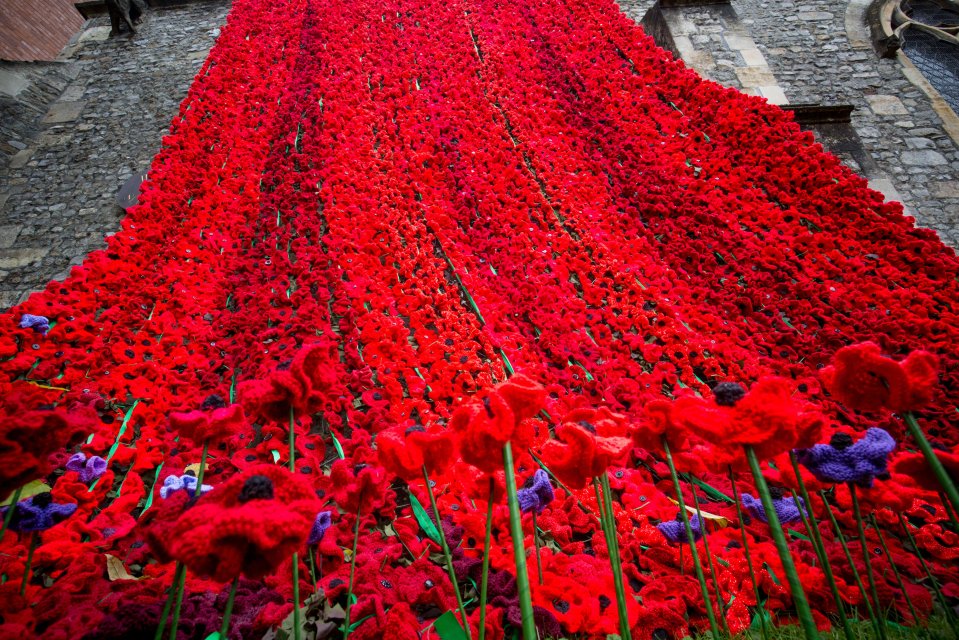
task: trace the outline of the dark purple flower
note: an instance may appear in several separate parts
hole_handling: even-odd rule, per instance
[[[793,497],[783,497],[780,493],[778,497],[774,493],[772,501],[774,509],[781,524],[787,524],[801,519],[801,514]],[[764,506],[759,498],[754,498],[751,494],[745,493],[742,496],[742,503],[746,510],[754,516],[763,522],[768,523],[768,520]],[[803,512],[808,514],[808,510],[803,502],[802,498],[797,498],[802,506]]]
[[[9,526],[11,530],[22,532],[42,531],[48,529],[73,514],[78,508],[76,504],[57,504],[52,502],[52,496],[48,491],[34,496],[16,504]],[[5,517],[7,510],[11,507],[3,507],[0,511],[0,515]]]
[[[797,451],[799,460],[818,480],[826,482],[853,482],[864,488],[872,487],[874,478],[887,472],[887,458],[897,445],[895,441],[885,430],[878,428],[869,428],[863,438],[853,444],[851,437],[844,433],[838,433],[833,436],[829,444],[818,444],[809,449]]]
[[[24,328],[31,328],[35,331],[45,335],[50,330],[49,321],[47,317],[28,314],[24,314],[21,319],[19,327]]]
[[[538,514],[542,512],[549,503],[553,501],[554,497],[554,491],[549,479],[548,474],[542,469],[538,469],[527,481],[522,489],[517,490],[517,498],[521,511],[527,513],[533,511]]]
[[[670,542],[688,542],[688,539],[684,524],[679,514],[675,520],[662,522],[656,526]],[[703,534],[703,523],[698,515],[693,515],[690,519],[690,527],[693,533],[694,540],[700,539]]]
[[[308,539],[308,545],[318,544],[323,538],[326,531],[332,524],[332,511],[325,510],[318,513],[310,532]]]
[[[105,472],[107,468],[107,461],[98,456],[93,456],[87,459],[85,454],[81,453],[75,453],[68,461],[66,465],[66,470],[75,471],[79,474],[79,480],[84,483],[88,483],[102,476]]]

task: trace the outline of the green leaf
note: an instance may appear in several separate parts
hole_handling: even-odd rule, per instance
[[[464,630],[456,618],[455,614],[451,611],[447,611],[435,621],[434,626],[441,640],[466,640],[467,636]]]
[[[274,463],[278,462],[280,458],[280,453],[278,450],[274,449],[271,452],[273,459]]]
[[[334,431],[330,429],[331,438],[335,449],[340,459],[345,459],[345,455],[342,447]]]
[[[206,637],[205,640],[220,640],[221,636],[219,632],[220,631],[215,631]]]
[[[761,607],[760,610],[755,613],[750,624],[750,629],[754,631],[761,630],[762,622],[764,620],[770,628],[772,625],[771,617],[765,607]]]
[[[39,494],[51,491],[51,487],[49,486],[41,480],[35,480],[22,487],[18,500],[22,501]],[[16,492],[14,490],[0,505],[1,506],[6,506],[10,504]]]
[[[432,541],[441,544],[440,535],[435,523],[430,517],[416,496],[412,493],[410,493],[411,506],[416,520],[421,528]]]
[[[792,529],[788,529],[789,535],[794,538],[804,540],[808,542],[812,542],[809,537]]]
[[[372,614],[364,617],[354,623],[351,624],[349,630],[351,632],[355,631],[357,627],[358,627],[364,622],[369,619],[373,617]]]

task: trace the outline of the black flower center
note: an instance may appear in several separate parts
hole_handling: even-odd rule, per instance
[[[852,446],[853,442],[851,435],[844,433],[834,433],[830,440],[830,446],[837,450],[842,451]]]
[[[599,597],[600,611],[602,612],[611,605],[611,601],[606,595],[600,595]]]
[[[784,495],[784,490],[780,487],[769,487],[769,493],[773,500],[781,500]]]
[[[566,601],[561,599],[557,599],[552,602],[555,609],[561,613],[565,614],[569,611],[570,607],[569,603]]]
[[[733,382],[719,382],[713,389],[714,396],[717,404],[721,406],[733,406],[745,396],[746,392],[744,388],[739,383]]]
[[[46,492],[37,494],[33,498],[31,504],[36,507],[45,508],[52,504],[53,499],[51,492]]]
[[[220,395],[216,394],[212,394],[205,399],[200,408],[207,411],[225,407],[226,403]]]
[[[273,483],[268,477],[261,475],[253,475],[245,481],[238,499],[239,503],[245,503],[252,500],[270,500],[274,498],[274,487]]]

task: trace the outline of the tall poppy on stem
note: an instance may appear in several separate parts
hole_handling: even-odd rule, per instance
[[[495,484],[495,477],[489,476],[489,497],[487,507],[484,538],[484,548],[482,558],[482,572],[480,590],[479,611],[480,609],[479,628],[479,640],[485,640],[485,631],[486,610],[488,591],[488,580],[490,556],[490,551],[492,524]]]
[[[764,640],[768,640],[768,632],[766,624],[766,615],[759,588],[759,584],[756,577],[751,555],[749,550],[748,535],[746,531],[744,517],[733,470],[731,464],[728,468],[728,473],[732,488],[734,501],[736,505],[740,526],[741,537],[743,542],[743,547],[752,584],[757,603],[758,613],[760,618],[761,632]]]
[[[536,633],[520,512],[511,442],[516,441],[517,445],[525,448],[530,442],[532,434],[528,422],[544,407],[546,391],[541,385],[522,375],[515,375],[511,379],[499,384],[483,399],[458,408],[451,417],[450,426],[458,434],[460,454],[465,461],[488,473],[496,472],[495,456],[489,454],[498,449],[502,452],[510,517],[510,528],[513,544],[522,633],[524,638],[531,640],[537,637]]]
[[[704,551],[706,555],[711,577],[716,595],[717,603],[720,615],[721,626],[728,637],[732,635],[726,619],[726,613],[723,596],[720,587],[714,561],[710,552],[708,544],[708,535],[695,486],[691,486],[691,490],[694,501],[694,506],[698,517],[703,524],[702,529],[702,538]]]
[[[873,602],[874,611],[882,611],[882,606],[879,598],[875,576],[872,567],[870,550],[866,539],[864,526],[855,484],[851,482],[847,484],[850,492],[854,515],[856,521],[858,537],[862,553],[866,573]],[[877,626],[880,639],[885,640],[887,636],[885,628],[885,621],[879,620]]]
[[[740,448],[744,453],[765,510],[773,540],[781,559],[803,632],[809,640],[818,638],[818,632],[771,496],[760,466],[760,458],[770,458],[796,447],[808,446],[817,440],[823,428],[824,418],[793,398],[791,382],[781,378],[767,377],[756,382],[748,393],[742,386],[734,382],[718,383],[713,390],[714,402],[690,396],[680,397],[674,404],[675,418],[716,445],[731,449]]]
[[[930,585],[948,620],[955,623],[957,617],[955,612],[948,604],[936,578],[932,573],[913,537],[908,524],[902,513],[897,513],[898,518],[900,525],[905,533],[929,581]]]
[[[931,402],[938,384],[939,360],[934,354],[920,350],[911,352],[903,361],[897,362],[882,355],[881,348],[872,341],[844,347],[836,352],[833,365],[822,370],[821,375],[827,389],[836,399],[852,409],[871,412],[887,409],[901,414],[908,431],[915,441],[941,486],[954,512],[959,512],[959,490],[922,430],[913,412]]]
[[[789,458],[795,475],[802,500],[808,511],[807,530],[811,533],[814,548],[829,585],[832,596],[834,600],[846,640],[854,640],[852,627],[845,611],[845,604],[842,599],[835,578],[831,563],[826,552],[822,537],[811,500],[799,467],[798,461],[794,452],[790,451]],[[807,517],[801,508],[799,512],[804,514],[804,521]],[[829,509],[829,505],[824,502],[824,508]]]
[[[869,518],[873,528],[879,540],[887,560],[892,568],[894,576],[906,602],[911,614],[913,624],[919,624],[920,619],[910,596],[909,595],[897,566],[893,557],[889,550],[879,526],[874,513],[870,513]]]

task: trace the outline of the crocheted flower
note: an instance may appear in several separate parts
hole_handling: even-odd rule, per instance
[[[241,382],[238,387],[238,393],[243,405],[250,414],[264,420],[287,422],[290,418],[291,409],[297,416],[321,405],[325,398],[325,392],[336,385],[336,371],[330,364],[337,361],[334,343],[327,341],[321,341],[303,347],[292,360],[275,368],[266,378]]]
[[[208,443],[217,444],[243,431],[248,425],[241,405],[237,404],[226,406],[223,400],[217,395],[212,395],[204,401],[201,409],[188,412],[172,412],[169,417],[170,425],[181,434],[189,438],[198,444]]]
[[[13,531],[27,532],[42,531],[48,529],[73,514],[79,507],[75,504],[57,504],[53,502],[53,498],[51,492],[43,492],[16,504],[8,527]],[[0,517],[5,517],[9,507],[3,507],[0,511]]]
[[[675,520],[662,522],[655,526],[671,542],[689,542],[685,526],[679,514]],[[703,534],[703,522],[698,515],[693,515],[689,518],[690,526],[694,540],[700,539]]]
[[[523,487],[517,491],[517,499],[522,512],[534,512],[538,514],[542,512],[554,499],[554,491],[549,479],[549,475],[542,469],[538,469],[533,475],[528,478]]]
[[[172,493],[178,491],[185,491],[191,498],[196,496],[197,477],[185,474],[181,476],[171,475],[164,480],[163,486],[160,489],[161,499],[168,499]],[[200,490],[202,496],[214,488],[211,485],[203,484]]]
[[[767,459],[793,448],[811,445],[819,439],[825,418],[794,398],[791,382],[782,378],[768,377],[758,380],[747,393],[737,384],[717,385],[712,402],[698,397],[684,396],[675,401],[674,417],[690,431],[720,447],[727,449],[751,445],[759,459]]]
[[[918,409],[930,402],[938,384],[938,358],[933,354],[923,351],[913,351],[904,361],[898,362],[883,356],[879,346],[871,341],[842,348],[836,352],[833,365],[822,370],[820,375],[827,389],[840,402],[853,409],[865,411],[877,411],[884,408],[894,411],[905,411]]]
[[[455,441],[452,432],[439,427],[424,428],[417,425],[406,429],[394,428],[380,432],[376,437],[377,452],[380,462],[389,472],[406,480],[421,479],[423,475],[423,466],[431,473],[441,473],[454,461]]]
[[[325,533],[332,525],[332,511],[328,510],[318,512],[314,521],[308,537],[307,544],[312,545],[319,543],[323,538]]]
[[[673,412],[674,403],[663,399],[657,399],[649,402],[644,406],[640,422],[629,432],[636,446],[651,452],[658,452],[662,450],[662,440],[664,436],[672,453],[676,453],[685,447],[688,439],[687,433],[682,423],[675,419]]]
[[[45,335],[50,329],[48,318],[43,316],[28,314],[24,314],[21,319],[19,326],[22,328],[31,328],[37,332]]]
[[[78,473],[80,482],[88,483],[98,478],[104,474],[107,469],[107,461],[99,456],[93,456],[88,459],[85,454],[81,452],[73,455],[68,461],[65,468],[70,471],[74,471]]]
[[[632,449],[632,441],[626,437],[626,426],[624,416],[602,409],[578,409],[569,413],[555,430],[558,440],[547,440],[542,449],[542,457],[545,464],[560,480],[574,488],[581,488],[594,477],[606,472],[609,466],[620,461]]]
[[[8,410],[7,415],[0,415],[0,495],[6,495],[31,480],[48,474],[52,469],[48,459],[50,454],[68,445],[80,433],[92,433],[100,423],[97,412],[88,407],[79,407],[75,410],[65,411],[59,408],[50,410],[46,409],[31,410],[15,399],[7,396]]]
[[[921,488],[930,491],[941,491],[942,487],[922,453],[916,452],[912,453],[905,453],[897,457],[892,465],[892,472],[906,476]],[[959,446],[951,451],[935,450],[935,454],[945,469],[948,476],[955,482],[959,482]]]
[[[887,432],[879,428],[869,428],[863,438],[854,444],[851,437],[845,433],[835,433],[828,444],[822,444],[797,452],[799,461],[813,473],[820,481],[841,483],[852,482],[864,488],[872,487],[874,477],[887,473],[887,458],[895,448],[896,442]]]
[[[801,519],[802,515],[793,497],[784,497],[782,490],[777,487],[771,487],[769,492],[772,496],[773,507],[781,524],[787,524]],[[743,493],[741,500],[744,508],[755,517],[764,522],[769,523],[765,508],[760,499],[748,493]],[[802,499],[798,498],[804,513],[809,513]]]
[[[525,376],[518,375],[498,385],[480,402],[472,402],[457,409],[451,418],[450,427],[457,433],[462,458],[470,464],[484,471],[491,472],[502,466],[502,450],[505,443],[512,440],[520,450],[529,444],[532,434],[523,422],[534,416],[544,407],[545,389]]]
[[[320,505],[310,484],[303,478],[275,465],[256,465],[237,474],[202,498],[191,508],[187,509],[177,521],[168,546],[172,556],[198,575],[226,582],[241,574],[251,578],[260,578],[274,571],[278,565],[306,542]]]

